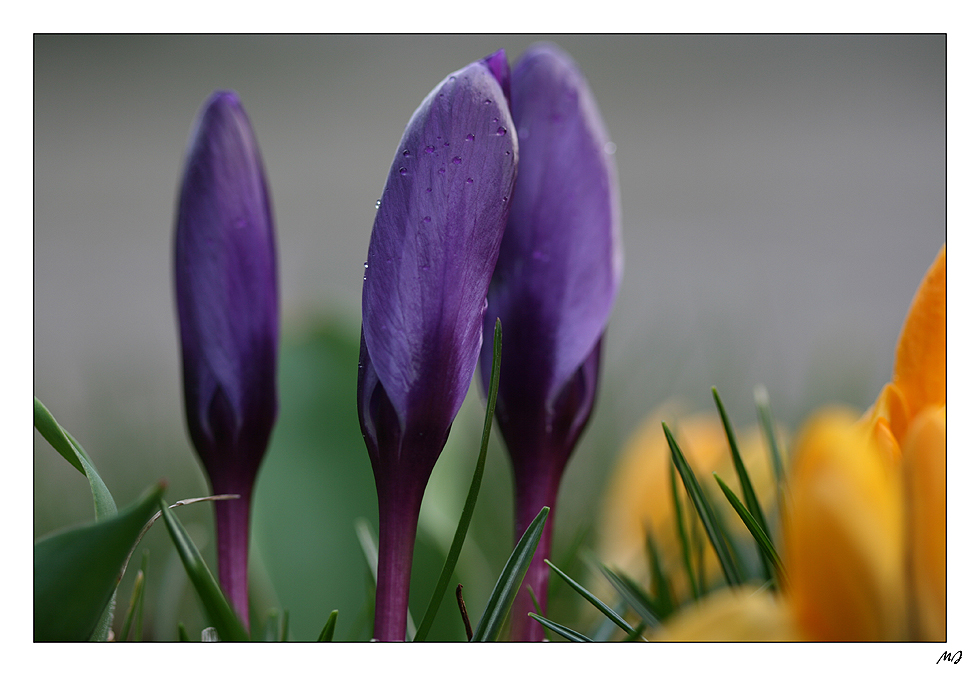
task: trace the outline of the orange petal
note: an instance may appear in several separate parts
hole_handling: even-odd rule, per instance
[[[673,642],[704,641],[796,641],[802,638],[795,630],[790,612],[783,601],[768,593],[749,588],[741,588],[733,590],[721,590],[712,594],[697,604],[689,606],[669,621],[665,627],[655,635],[655,640]]]
[[[858,426],[879,449],[883,457],[897,467],[901,459],[900,444],[905,435],[908,417],[908,408],[901,390],[891,382],[884,386],[875,403],[862,417],[858,422]]]
[[[904,446],[908,508],[909,547],[911,556],[911,581],[916,640],[935,641],[946,641],[946,407],[933,407],[926,410],[914,420]]]
[[[855,641],[901,640],[906,635],[902,556],[903,544],[900,476],[854,423],[853,416],[837,410],[815,415],[802,432],[789,477],[784,534],[787,595],[801,629],[810,640]]]
[[[944,245],[923,279],[912,302],[897,345],[894,376],[893,381],[905,396],[910,417],[914,417],[925,405],[946,405],[946,246]]]

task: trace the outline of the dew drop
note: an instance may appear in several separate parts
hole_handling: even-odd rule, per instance
[[[492,123],[497,123],[499,122],[499,118],[494,117],[492,121],[494,122]]]
[[[466,135],[465,140],[470,141],[476,140],[475,139],[475,135],[471,133]]]
[[[430,268],[430,266],[426,264],[426,265],[421,266],[421,269],[424,271],[428,271]]]
[[[472,178],[467,178],[466,181],[467,184],[471,184],[474,182]]]
[[[504,136],[507,132],[507,130],[503,127],[498,127],[496,134],[499,136]]]
[[[484,102],[485,105],[489,105],[491,104],[491,100],[489,99],[485,99]]]
[[[399,170],[399,174],[403,176],[407,174],[407,169],[404,167],[400,167]]]
[[[431,193],[432,192],[432,188],[430,187],[429,186],[426,190],[427,193]]]
[[[424,216],[422,220],[423,223],[430,223],[431,221],[431,217],[427,216]]]
[[[461,165],[462,161],[461,157],[457,156],[453,157],[452,162],[457,165]]]
[[[375,204],[375,208],[378,209],[379,209],[381,205],[381,201],[382,200],[378,199]]]
[[[510,154],[511,156],[511,151],[507,150],[509,151],[505,151],[505,155],[509,156]]]
[[[424,150],[427,154],[431,154],[435,152],[435,147],[431,145],[427,145]]]
[[[364,268],[367,269],[369,266],[368,262],[365,262],[364,264]]]
[[[438,170],[438,173],[441,175],[446,173],[446,167],[444,166]]]
[[[402,154],[405,157],[409,157],[410,155],[410,151],[407,149],[405,149]]]
[[[444,144],[445,148],[446,147],[450,146],[450,142],[448,141],[447,140]]]

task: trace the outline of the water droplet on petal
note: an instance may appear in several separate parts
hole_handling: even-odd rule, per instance
[[[378,209],[379,209],[381,205],[381,201],[382,200],[378,199],[375,204],[375,208]]]
[[[491,104],[491,100],[489,99],[485,99],[484,102],[485,105],[489,105]]]
[[[424,150],[426,153],[431,154],[435,152],[435,147],[431,145],[427,145]]]
[[[474,182],[472,178],[467,178],[466,181],[467,184],[471,184]]]
[[[441,175],[446,173],[446,167],[444,166],[438,170],[438,173]]]
[[[457,165],[461,165],[462,161],[461,157],[457,156],[453,157],[452,162]]]
[[[426,190],[427,193],[431,193],[432,192],[432,188],[430,187],[429,186]]]
[[[399,170],[399,174],[403,176],[407,174],[407,169],[404,167],[400,167]]]
[[[431,217],[427,216],[424,216],[422,220],[423,223],[430,223],[431,221]]]
[[[467,134],[464,140],[471,141],[475,140],[475,135],[473,134]]]
[[[405,149],[402,154],[402,155],[406,157],[410,156],[410,151],[407,149]]]
[[[364,268],[367,269],[369,266],[368,262],[365,262],[364,264]]]
[[[498,127],[496,134],[499,136],[504,136],[507,132],[507,130],[503,127]]]

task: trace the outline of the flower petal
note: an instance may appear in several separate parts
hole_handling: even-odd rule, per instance
[[[570,57],[552,44],[531,47],[515,65],[511,82],[512,109],[521,149],[521,159],[511,211],[491,289],[484,331],[491,336],[495,319],[500,317],[504,333],[504,369],[519,375],[525,386],[544,390],[540,396],[550,407],[561,389],[592,352],[606,326],[621,277],[622,259],[617,178],[611,155],[606,152],[608,137],[589,87]],[[485,349],[481,363],[485,383],[489,375],[490,357]],[[505,372],[501,372],[501,397],[505,397]]]
[[[909,549],[911,560],[912,591],[917,635],[912,635],[916,640],[946,641],[946,407],[929,407],[917,417],[910,428],[903,449],[905,456],[905,476],[908,505]]]
[[[275,236],[270,200],[260,155],[249,121],[235,93],[215,92],[203,108],[191,137],[180,191],[174,244],[176,297],[182,349],[186,414],[192,439],[214,482],[215,472],[253,474],[265,450],[277,410],[275,371],[278,340],[278,301]],[[234,452],[234,463],[222,462],[218,457]]]
[[[794,628],[789,610],[782,600],[750,588],[739,588],[732,590],[723,589],[712,594],[698,604],[691,605],[669,620],[662,630],[654,635],[655,640],[668,642],[743,641],[797,641],[802,639]]]
[[[906,634],[903,566],[903,545],[900,476],[854,424],[853,417],[838,410],[815,415],[802,431],[788,482],[788,494],[784,533],[787,594],[801,628],[810,640],[859,641],[902,640]]]
[[[921,409],[928,405],[946,405],[946,246],[944,245],[923,279],[912,302],[896,348],[895,371],[893,381],[902,392],[907,400],[910,419],[914,418]]]
[[[419,427],[419,433],[445,435],[467,391],[480,350],[487,287],[496,261],[516,172],[517,144],[506,100],[499,82],[501,61],[494,55],[451,74],[427,96],[410,120],[392,164],[371,235],[362,296],[363,339],[372,367],[404,430],[409,426]]]

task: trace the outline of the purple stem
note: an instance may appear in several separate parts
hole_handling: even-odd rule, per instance
[[[236,493],[240,495],[239,499],[221,500],[215,502],[215,514],[217,545],[218,572],[220,585],[248,631],[250,626],[249,619],[248,590],[248,559],[251,489],[221,490],[216,489],[216,493]]]
[[[412,481],[378,481],[379,513],[379,531],[377,585],[375,601],[374,638],[379,641],[392,642],[406,640],[406,632],[412,561],[417,525],[425,482],[420,482],[420,488]],[[395,477],[399,472],[392,472]]]
[[[510,640],[539,642],[544,640],[543,626],[528,616],[528,612],[538,612],[527,589],[529,584],[540,607],[540,612],[543,616],[547,611],[547,590],[550,569],[544,561],[550,554],[556,500],[563,467],[556,471],[551,467],[535,468],[515,467],[515,488],[516,498],[515,521],[515,544],[544,506],[549,506],[551,511],[546,521],[542,535],[513,605]],[[535,456],[541,458],[543,454]]]

